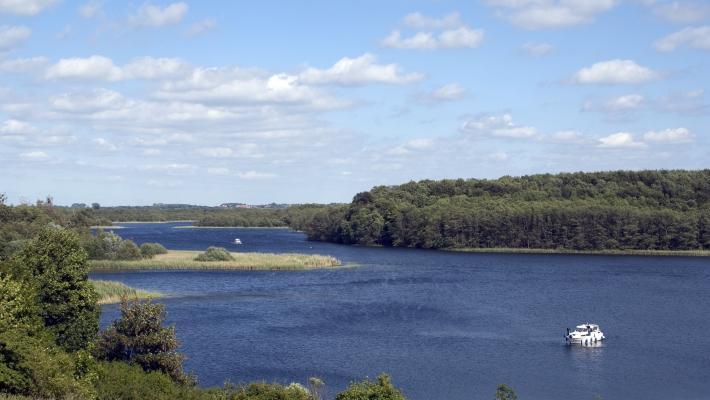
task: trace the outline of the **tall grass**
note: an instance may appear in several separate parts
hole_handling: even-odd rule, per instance
[[[341,262],[336,258],[330,256],[289,253],[276,254],[272,253],[243,253],[233,252],[229,254],[235,259],[227,261],[196,261],[195,257],[202,253],[198,251],[189,251],[169,250],[167,254],[158,255],[151,259],[125,261],[111,260],[90,260],[90,267],[95,271],[128,270],[149,270],[153,269],[160,270],[183,269],[216,270],[302,270],[322,268],[330,268],[340,266]]]
[[[129,299],[136,299],[155,298],[163,296],[160,293],[147,291],[130,287],[118,281],[96,280],[91,280],[97,293],[99,294],[99,304],[110,304],[120,302],[123,297],[127,297]]]

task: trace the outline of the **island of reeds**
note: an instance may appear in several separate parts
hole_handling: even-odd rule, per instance
[[[120,303],[124,299],[138,300],[139,299],[154,299],[162,297],[162,294],[157,292],[152,292],[140,289],[133,288],[121,282],[116,281],[98,280],[90,280],[98,296],[98,305]]]
[[[128,270],[145,270],[156,269],[169,270],[191,269],[214,270],[301,270],[336,267],[342,265],[339,260],[330,256],[289,253],[276,254],[272,253],[248,253],[228,252],[229,258],[202,261],[197,258],[204,252],[196,251],[169,250],[164,254],[160,254],[148,259],[118,260],[90,260],[89,265],[93,271]]]

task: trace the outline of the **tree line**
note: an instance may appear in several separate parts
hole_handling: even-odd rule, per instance
[[[546,174],[488,180],[468,179],[411,182],[397,186],[378,186],[367,192],[358,193],[350,204],[323,208],[314,214],[304,229],[310,239],[349,244],[377,245],[428,248],[518,248],[592,250],[687,250],[710,249],[710,170],[692,171],[673,170],[669,171],[614,171],[610,172]]]

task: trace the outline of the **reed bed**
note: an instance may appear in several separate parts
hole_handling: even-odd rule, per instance
[[[234,252],[230,253],[234,259],[229,261],[194,261],[195,257],[204,252],[196,251],[169,250],[167,254],[158,255],[151,259],[125,261],[103,260],[90,260],[91,269],[95,271],[134,270],[254,270],[303,270],[338,267],[342,264],[338,259],[330,256],[289,253],[244,253]]]
[[[161,293],[147,291],[140,289],[133,288],[117,281],[97,280],[90,280],[99,296],[98,304],[109,304],[118,303],[125,297],[129,299],[142,299],[163,297]]]
[[[449,248],[441,250],[460,252],[481,253],[508,253],[531,254],[567,254],[590,255],[622,255],[645,256],[681,256],[706,257],[710,257],[710,250],[640,250],[634,249],[614,250],[610,249],[606,250],[583,250],[561,249],[546,249],[524,248]]]

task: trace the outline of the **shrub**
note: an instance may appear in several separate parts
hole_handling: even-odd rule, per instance
[[[497,388],[494,399],[497,400],[517,400],[517,396],[514,390],[510,387],[504,384],[500,384]]]
[[[13,280],[8,276],[4,277],[0,275],[0,333],[12,329],[25,329],[31,331],[37,331],[41,325],[41,321],[39,318],[39,309],[37,305],[34,301],[34,291],[27,285]]]
[[[389,375],[383,373],[377,377],[377,382],[373,382],[367,379],[361,382],[353,383],[344,391],[336,395],[336,400],[368,400],[372,399],[381,400],[406,400],[401,391],[392,384]]]
[[[169,375],[157,371],[145,372],[140,366],[117,362],[100,362],[98,368],[98,378],[95,384],[99,399],[144,400],[144,399],[159,400],[190,399],[216,399],[221,397],[209,395],[216,391],[204,390],[190,386],[181,385],[174,382]]]
[[[116,255],[116,260],[134,260],[141,259],[142,255],[141,251],[137,245],[133,241],[127,240],[122,240],[118,248]]]
[[[100,229],[95,236],[90,236],[85,239],[84,247],[86,250],[90,259],[101,260],[136,260],[142,258],[141,252],[135,243],[127,239],[123,239],[119,236],[111,232],[106,232]]]
[[[173,327],[168,328],[161,326],[165,316],[165,307],[161,304],[154,304],[149,301],[135,301],[130,303],[124,299],[120,305],[121,318],[113,322],[111,326],[102,332],[94,350],[95,356],[99,359],[109,361],[123,361],[141,366],[145,371],[159,371],[168,375],[175,381],[181,383],[188,383],[192,380],[183,371],[182,362],[186,359],[184,355],[175,350],[180,346]]]
[[[94,339],[97,332],[100,309],[97,303],[97,295],[88,279],[87,253],[81,248],[77,235],[71,231],[62,228],[48,227],[11,259],[9,270],[14,278],[33,288],[38,303],[39,315],[42,319],[45,327],[54,335],[58,344],[67,350],[74,351],[85,348]]]
[[[203,253],[199,255],[195,258],[195,261],[229,261],[234,260],[233,256],[224,248],[211,246]]]
[[[143,258],[151,258],[157,255],[163,254],[167,254],[167,249],[159,243],[145,243],[140,246],[140,251]]]
[[[245,386],[241,386],[231,389],[227,388],[227,397],[231,400],[312,400],[312,397],[302,385],[292,384],[288,386],[284,386],[279,384],[269,384],[262,382],[256,382]]]
[[[83,370],[77,370],[77,359],[64,351],[54,343],[49,335],[31,336],[24,330],[8,330],[0,334],[0,392],[32,396],[36,398],[67,398],[88,399],[94,397],[92,385],[92,375]]]

